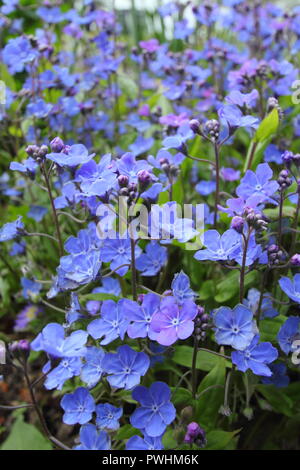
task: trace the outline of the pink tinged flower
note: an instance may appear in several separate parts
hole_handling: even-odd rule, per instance
[[[182,307],[179,306],[174,298],[170,296],[162,300],[159,311],[153,315],[151,323],[151,329],[158,334],[156,340],[160,345],[168,346],[174,343],[179,339],[186,339],[192,335],[194,328],[194,324],[193,320],[197,314],[197,306],[193,301],[187,300]]]

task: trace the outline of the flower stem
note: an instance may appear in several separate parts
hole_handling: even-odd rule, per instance
[[[135,256],[135,240],[131,237],[130,236],[131,252],[131,260],[132,280],[132,292],[133,300],[137,301],[137,277],[136,273]]]
[[[215,160],[216,183],[215,201],[214,214],[214,228],[216,228],[217,222],[218,207],[219,201],[220,180],[219,169],[220,171],[219,164],[219,147],[217,142],[214,142]]]
[[[59,246],[59,252],[60,256],[63,256],[63,252],[64,252],[61,234],[56,210],[53,197],[50,183],[46,169],[44,163],[41,166],[42,173],[43,173],[47,189],[48,192],[52,210],[54,223],[56,228],[57,237]]]
[[[194,345],[192,363],[192,396],[194,400],[196,396],[197,386],[197,372],[196,363],[197,359],[198,347],[199,342],[195,334],[194,339]]]
[[[246,264],[248,245],[249,241],[251,232],[251,229],[248,229],[248,233],[246,237],[243,233],[244,245],[243,256],[241,269],[240,278],[240,297],[239,299],[241,304],[243,302],[244,294],[245,273]]]

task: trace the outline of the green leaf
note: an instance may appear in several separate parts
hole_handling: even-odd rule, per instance
[[[219,362],[220,357],[212,353],[205,351],[198,351],[196,364],[196,368],[203,371],[211,371]],[[191,368],[192,366],[193,348],[189,346],[181,345],[183,346],[176,346],[174,354],[172,358],[174,362],[184,367]],[[231,363],[229,361],[225,361],[226,367],[231,367]]]
[[[262,342],[267,341],[273,342],[276,338],[279,330],[283,323],[285,322],[286,318],[284,315],[280,315],[274,318],[267,318],[263,319],[260,323],[260,338]]]
[[[172,429],[168,429],[163,436],[162,441],[162,442],[164,449],[173,449],[177,447],[177,443],[175,439],[174,438],[174,430]]]
[[[119,86],[123,93],[131,99],[133,100],[133,99],[137,98],[138,94],[138,88],[134,80],[127,75],[118,73],[117,77],[118,83]]]
[[[238,433],[240,432],[240,429],[231,432],[227,432],[222,430],[214,430],[207,433],[207,445],[204,450],[223,450],[227,448],[227,447]]]
[[[117,302],[120,298],[112,294],[104,293],[96,293],[92,294],[88,294],[80,296],[80,300],[85,301],[92,300],[96,301],[113,300]]]
[[[210,429],[214,427],[218,417],[218,413],[224,399],[224,392],[226,369],[226,360],[217,356],[217,363],[214,367],[203,379],[198,387],[197,394],[200,395],[195,407],[196,422],[197,421]],[[203,392],[207,390],[207,394]]]
[[[172,403],[176,406],[183,404],[187,405],[191,403],[192,397],[192,395],[190,391],[184,388],[180,387],[171,387],[172,395]]]
[[[238,293],[239,289],[239,272],[235,270],[227,274],[225,279],[222,280],[217,286],[217,293],[214,299],[219,303],[224,303],[232,298]],[[257,279],[257,272],[252,271],[245,276],[245,289],[249,288]]]
[[[277,220],[278,218],[279,212],[278,208],[268,208],[264,210],[265,215],[271,220]],[[284,206],[283,209],[283,217],[290,218],[294,218],[296,210],[296,208],[292,206]]]
[[[257,385],[256,390],[260,392],[271,406],[274,411],[285,415],[289,417],[293,417],[293,403],[292,399],[287,396],[284,390],[282,390],[272,385]]]
[[[130,425],[131,424],[125,424],[124,426],[120,427],[118,431],[116,432],[115,437],[116,440],[120,440],[122,441],[128,439],[133,436],[136,435],[140,435],[140,434],[139,430],[138,430]]]
[[[50,443],[40,432],[37,428],[30,424],[24,422],[22,416],[18,416],[12,427],[11,431],[8,437],[2,445],[0,450],[52,450],[52,447]]]
[[[268,139],[277,132],[278,127],[279,123],[279,117],[278,112],[276,108],[274,108],[262,121],[259,126],[254,137],[254,141],[258,143],[263,142]]]

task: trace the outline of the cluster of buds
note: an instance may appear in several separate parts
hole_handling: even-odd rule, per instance
[[[280,119],[282,119],[284,114],[282,109],[279,104],[278,100],[274,97],[269,97],[267,103],[267,108],[268,112],[272,111],[273,109],[277,109],[278,113]]]
[[[179,170],[178,166],[174,165],[175,164],[170,164],[169,160],[166,158],[162,158],[159,162],[161,166],[161,168],[168,177],[170,179],[176,178],[178,176]]]
[[[290,179],[288,170],[284,169],[279,174],[279,176],[277,181],[279,185],[280,189],[281,193],[282,192],[290,186],[291,186],[292,182],[291,177]]]
[[[119,175],[118,179],[119,187],[120,185],[119,195],[122,196],[129,198],[127,202],[129,206],[136,198],[137,196],[137,185],[134,183],[129,183],[129,179],[127,175]]]
[[[39,163],[43,161],[46,155],[49,151],[48,147],[45,145],[40,146],[34,145],[28,145],[26,149],[26,153],[31,157],[33,158]]]
[[[219,137],[220,129],[220,125],[219,121],[213,119],[205,122],[204,127],[204,133],[210,137],[212,141],[217,141]]]
[[[207,443],[205,431],[195,422],[192,422],[187,425],[187,428],[186,433],[184,438],[184,442],[188,444],[193,445],[193,444],[200,448],[203,448],[206,444]]]
[[[207,332],[210,326],[209,323],[209,315],[205,313],[204,308],[200,306],[198,306],[198,310],[197,315],[195,319],[195,331],[194,329],[195,336],[197,341],[202,341],[206,338]]]
[[[245,219],[249,226],[257,230],[266,230],[267,228],[267,222],[264,215],[263,214],[259,212],[255,212],[252,208],[247,208],[244,213],[245,215]]]
[[[262,79],[262,80],[266,80],[268,78],[268,74],[270,70],[270,69],[267,63],[265,62],[261,62],[263,63],[260,63],[256,71],[258,77]]]
[[[281,263],[283,259],[283,253],[279,246],[275,244],[273,244],[268,247],[268,254],[269,264],[272,265],[277,265]]]

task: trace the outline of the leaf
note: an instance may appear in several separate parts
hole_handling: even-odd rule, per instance
[[[274,318],[267,318],[263,319],[260,323],[260,337],[262,342],[267,341],[273,342],[276,338],[279,330],[283,323],[285,322],[286,318],[284,315],[280,315]]]
[[[257,385],[256,390],[260,392],[268,402],[271,406],[274,411],[285,415],[289,417],[293,417],[293,403],[292,399],[287,396],[284,390],[282,390],[272,385]]]
[[[120,87],[123,93],[131,99],[133,100],[137,98],[138,94],[138,88],[135,82],[127,75],[118,73],[117,80],[118,80],[118,84]]]
[[[219,303],[223,303],[229,300],[237,294],[239,290],[239,272],[235,271],[232,271],[228,274],[227,274],[225,279],[220,282],[217,286],[217,294],[214,299]],[[257,272],[252,271],[245,276],[245,289],[252,285],[256,280],[257,276]]]
[[[197,394],[200,395],[195,407],[196,409],[196,421],[197,421],[210,429],[214,427],[218,417],[219,409],[223,402],[224,398],[224,392],[226,369],[226,360],[217,356],[217,363],[214,367],[203,379],[198,387]],[[206,393],[201,393],[206,390]]]
[[[279,117],[278,112],[276,108],[274,108],[262,121],[259,126],[254,137],[254,141],[258,143],[263,142],[268,139],[277,132],[278,127],[279,123]]]
[[[121,298],[112,294],[104,293],[95,293],[93,294],[88,294],[80,296],[80,300],[85,301],[92,300],[96,301],[113,300],[117,302],[117,301]]]
[[[191,403],[192,399],[192,395],[190,391],[184,388],[180,387],[171,387],[172,395],[172,403],[176,406],[183,404],[187,405]]]
[[[290,218],[294,218],[296,210],[296,208],[292,206],[284,206],[283,209],[283,217]],[[264,212],[267,217],[272,220],[277,220],[278,218],[278,208],[268,208],[264,210]]]
[[[227,432],[222,430],[214,430],[207,433],[207,445],[204,450],[225,450],[228,445],[241,430],[242,429],[240,429],[231,432]]]
[[[196,368],[200,370],[206,371],[210,371],[218,364],[220,357],[212,353],[205,351],[198,351],[197,355]],[[189,346],[182,345],[182,346],[175,346],[175,352],[172,358],[174,362],[184,367],[191,368],[192,366],[193,348]],[[231,363],[228,361],[226,361],[226,367],[231,367]]]
[[[48,440],[43,436],[37,428],[30,424],[24,422],[22,416],[18,416],[12,427],[11,431],[8,437],[2,445],[0,450],[52,450],[52,446]]]
[[[117,440],[121,440],[122,441],[128,439],[133,436],[136,435],[140,435],[140,431],[133,427],[129,424],[125,424],[125,425],[119,428],[115,435],[115,439]]]
[[[173,449],[177,447],[177,443],[175,439],[174,438],[174,430],[172,429],[168,429],[165,433],[162,438],[162,442],[164,449]]]

